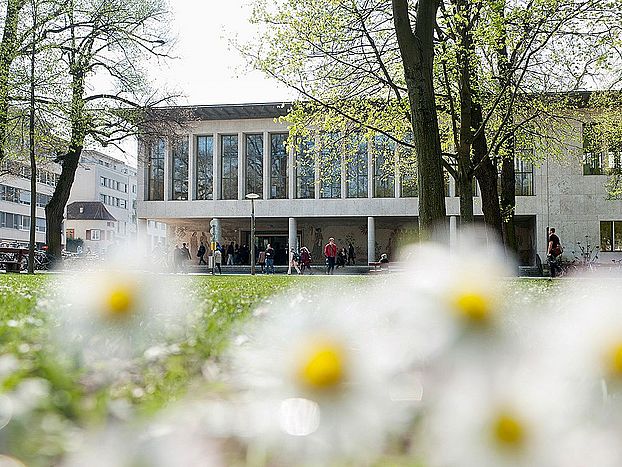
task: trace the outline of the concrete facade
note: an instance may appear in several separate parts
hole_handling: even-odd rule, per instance
[[[295,237],[297,246],[308,246],[315,261],[322,261],[321,244],[334,236],[340,248],[352,243],[357,251],[357,264],[378,259],[380,253],[387,253],[391,259],[395,258],[400,245],[417,238],[418,198],[401,198],[399,172],[395,172],[394,197],[374,198],[373,157],[369,153],[367,164],[367,196],[362,198],[347,198],[345,172],[342,167],[340,198],[322,199],[319,192],[319,167],[315,168],[315,195],[313,199],[297,199],[296,194],[296,170],[294,149],[289,150],[287,157],[287,198],[271,200],[270,157],[270,138],[272,134],[287,133],[287,126],[274,119],[283,113],[273,104],[247,106],[208,106],[195,109],[202,116],[189,122],[179,134],[188,138],[187,167],[180,171],[187,180],[188,199],[174,199],[174,190],[173,170],[173,147],[169,139],[163,142],[163,196],[159,199],[150,199],[149,184],[151,165],[148,144],[140,144],[138,175],[138,219],[153,219],[168,225],[168,244],[187,242],[192,249],[198,244],[193,239],[209,239],[211,222],[218,224],[216,241],[243,245],[249,242],[251,202],[246,199],[246,135],[263,135],[262,199],[255,201],[256,226],[258,243],[277,240],[284,251]],[[583,174],[581,127],[577,127],[561,158],[539,153],[529,175],[531,188],[529,196],[517,196],[517,231],[520,247],[520,263],[534,265],[537,252],[543,259],[546,254],[546,226],[555,226],[569,257],[579,241],[597,245],[601,243],[600,221],[622,221],[622,200],[607,200],[604,186],[607,176]],[[197,199],[197,143],[200,136],[211,136],[213,140],[213,199]],[[237,165],[237,188],[232,199],[223,199],[223,170],[222,135],[233,136],[238,140]],[[459,200],[455,195],[455,185],[451,180],[446,203],[450,237],[455,242],[459,219]],[[622,255],[622,240],[619,252],[601,253],[602,263]],[[475,215],[482,217],[481,198],[474,197]]]
[[[103,203],[111,214],[117,219],[114,236],[119,243],[137,239],[137,232],[136,200],[138,191],[137,184],[136,169],[117,159],[97,151],[89,150],[83,150],[68,204],[78,201],[99,201]]]

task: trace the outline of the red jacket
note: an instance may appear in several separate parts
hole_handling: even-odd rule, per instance
[[[329,243],[325,245],[324,250],[324,255],[327,257],[331,257],[335,258],[337,255],[337,248],[336,244],[332,244],[332,245]]]

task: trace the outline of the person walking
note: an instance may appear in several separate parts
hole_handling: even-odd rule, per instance
[[[306,247],[302,247],[300,250],[300,264],[301,274],[304,274],[305,268],[306,270],[307,268],[312,275],[312,271],[310,266],[311,260],[310,252],[309,251]]]
[[[287,275],[291,275],[293,266],[299,275],[301,274],[301,271],[299,267],[300,257],[300,255],[296,252],[294,248],[290,248],[289,259],[289,263]]]
[[[271,245],[272,244],[268,244],[265,252],[266,274],[274,274],[274,256],[275,252]]]
[[[347,260],[347,264],[350,265],[354,265],[355,263],[355,249],[352,243],[350,242],[348,247]]]
[[[181,254],[182,252],[177,243],[172,253],[173,272],[176,273],[180,271],[181,267],[181,258],[182,258]]]
[[[191,261],[191,255],[186,243],[182,243],[182,247],[180,250],[180,262],[181,270],[184,274],[186,271],[186,261]]]
[[[206,253],[206,248],[203,242],[201,242],[199,247],[198,248],[197,255],[199,258],[199,263],[197,264],[201,265],[202,264],[207,265],[206,260],[205,262],[204,256]]]
[[[262,275],[265,272],[266,256],[266,252],[262,247],[260,251],[259,251],[257,264],[260,266]]]
[[[234,263],[234,253],[235,251],[234,242],[231,242],[228,246],[226,252],[227,253],[226,262],[227,265],[233,265]]]
[[[218,270],[219,274],[222,275],[222,271],[221,267],[222,263],[222,253],[218,247],[213,253],[214,257],[214,262],[215,266]]]
[[[326,259],[326,263],[327,267],[326,274],[333,274],[334,272],[337,254],[337,246],[333,237],[329,237],[329,242],[325,245],[324,250],[324,255]]]
[[[550,276],[552,278],[556,277],[561,271],[561,256],[563,252],[563,248],[559,237],[556,233],[555,228],[550,228],[549,233],[550,231],[548,242],[547,256],[547,260],[549,264]]]

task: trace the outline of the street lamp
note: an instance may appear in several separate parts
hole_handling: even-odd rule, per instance
[[[259,194],[253,193],[247,193],[246,198],[251,200],[251,236],[250,240],[251,244],[251,275],[255,275],[255,218],[254,201],[260,198]]]

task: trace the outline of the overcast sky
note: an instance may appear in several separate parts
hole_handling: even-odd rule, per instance
[[[274,81],[269,80],[259,73],[248,69],[239,53],[229,45],[229,40],[237,36],[244,42],[252,39],[255,32],[248,21],[250,13],[249,0],[169,0],[174,16],[173,32],[177,38],[175,53],[178,57],[167,66],[161,67],[161,73],[166,82],[183,92],[187,97],[180,103],[191,104],[213,104],[279,101],[294,97],[290,92]]]

